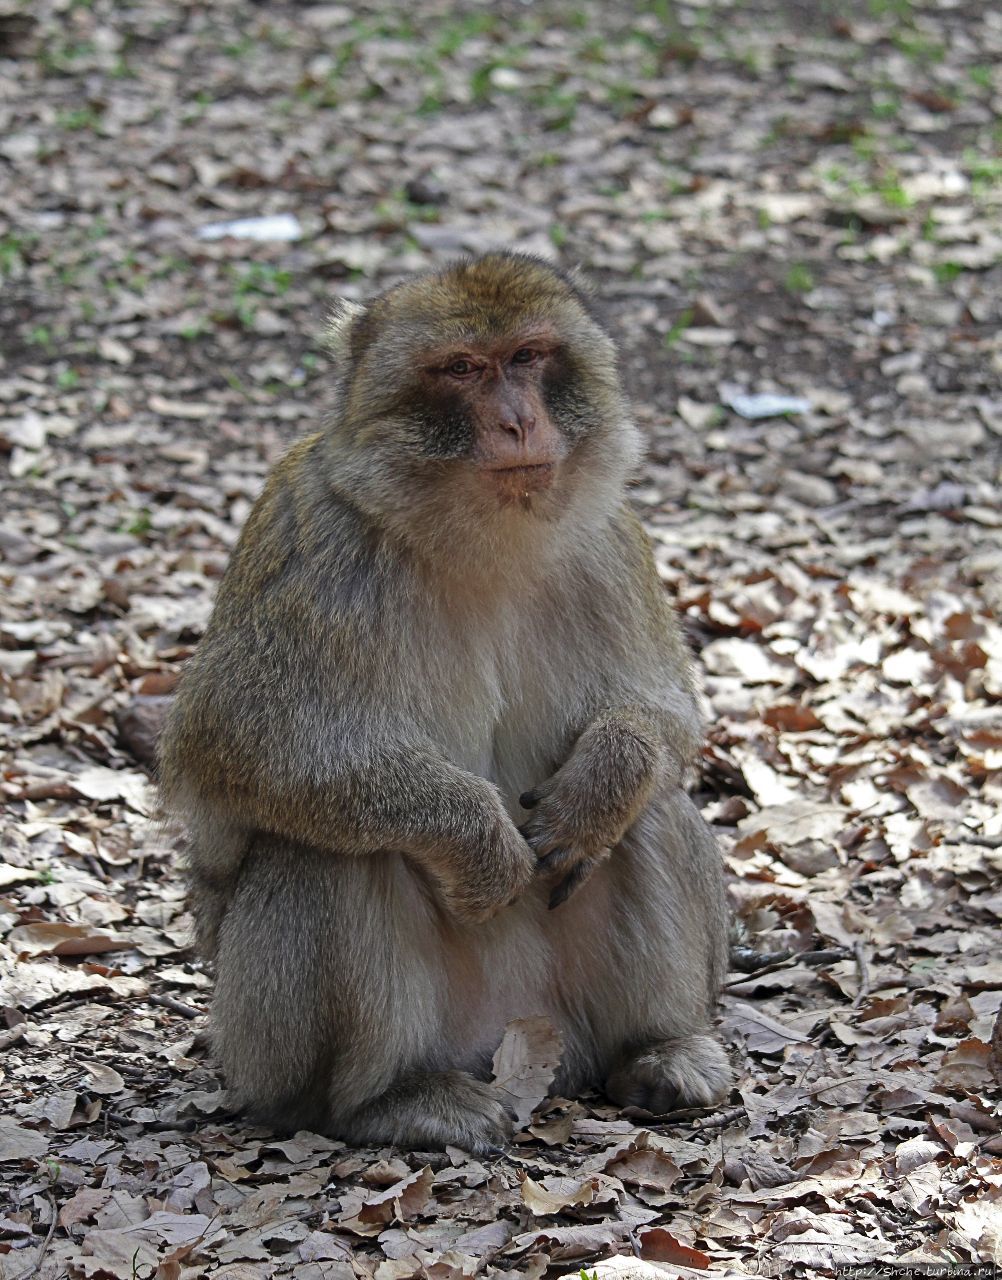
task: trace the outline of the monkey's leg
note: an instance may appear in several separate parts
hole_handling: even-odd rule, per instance
[[[475,1154],[484,1154],[504,1143],[511,1133],[511,1122],[499,1092],[493,1085],[476,1079],[464,1071],[454,1070],[414,1075],[401,1079],[383,1094],[358,1109],[337,1126],[339,1135],[356,1144],[390,1144],[408,1148],[441,1148],[452,1144]]]
[[[620,1106],[641,1107],[655,1114],[688,1107],[709,1107],[721,1101],[726,1094],[732,1078],[728,1059],[721,1045],[709,1034],[692,1034],[672,1040],[662,1040],[649,1045],[639,1052],[628,1052],[606,1080],[605,1091],[608,1097]]]
[[[262,1123],[280,1130],[323,1129],[327,1121],[326,1072],[333,1053],[333,1033],[349,1019],[352,995],[346,974],[338,972],[338,952],[327,935],[340,927],[332,899],[334,887],[330,871],[325,876],[319,855],[280,838],[258,834],[251,842],[217,931],[216,984],[210,1017],[213,1040],[234,1105]],[[206,904],[199,902],[200,881],[193,878],[191,886],[196,914],[216,908],[212,895]]]
[[[727,961],[727,933],[721,857],[713,837],[689,799],[677,787],[658,792],[599,874],[608,881],[607,965],[585,997],[586,1026],[610,1028],[595,1047],[593,1061],[612,1101],[658,1112],[678,1107],[711,1105],[724,1096],[732,1078],[726,1054],[711,1032],[713,1009]],[[588,885],[561,910],[587,910]]]
[[[492,1087],[455,1068],[462,1064],[461,1046],[452,1051],[442,1035],[447,993],[436,906],[403,860],[393,855],[345,856],[259,835],[249,851],[220,930],[213,1021],[216,1044],[235,1104],[279,1130],[306,1126],[354,1142],[440,1147],[450,1143],[480,1152],[503,1140],[508,1127],[502,1101]]]

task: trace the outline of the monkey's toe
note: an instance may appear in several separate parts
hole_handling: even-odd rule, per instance
[[[623,1062],[608,1078],[604,1089],[611,1100],[621,1106],[639,1107],[656,1114],[688,1107],[709,1107],[721,1101],[730,1087],[732,1076],[729,1062],[721,1045],[709,1035],[694,1035],[688,1038],[659,1042]]]

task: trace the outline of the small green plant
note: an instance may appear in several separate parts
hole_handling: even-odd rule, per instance
[[[788,270],[784,282],[787,290],[793,293],[808,293],[816,286],[814,276],[806,264],[802,263],[795,263]]]
[[[664,345],[669,349],[677,345],[686,331],[692,325],[693,315],[693,310],[690,308],[683,311],[673,324],[664,337]]]
[[[195,122],[201,118],[213,100],[212,95],[204,90],[200,90],[195,96],[183,105],[183,120],[187,123]]]
[[[223,377],[232,390],[244,396],[249,398],[250,394],[249,390],[236,373],[231,369],[227,369],[223,371]]]
[[[948,284],[955,280],[963,271],[963,267],[955,261],[947,260],[934,265],[933,270],[937,282],[941,284]]]
[[[893,208],[907,208],[914,202],[904,189],[897,175],[890,172],[882,178],[877,188],[878,193],[886,205]]]
[[[505,65],[502,61],[491,59],[473,71],[470,77],[470,91],[474,102],[481,104],[489,100],[492,90],[492,74],[495,69]]]
[[[915,33],[900,33],[894,37],[894,44],[909,60],[922,64],[940,63],[945,57],[946,51],[943,45],[928,38]]]
[[[439,113],[444,108],[444,93],[440,88],[432,91],[426,92],[417,109],[419,115],[427,116]]]
[[[991,91],[993,87],[993,71],[990,66],[982,65],[970,67],[968,73],[970,81],[977,87],[987,91]]]
[[[874,117],[878,119],[893,119],[899,115],[901,108],[901,97],[895,93],[888,93],[873,100],[871,109]]]
[[[249,34],[236,41],[223,46],[222,51],[226,56],[235,59],[242,59],[254,51],[258,45],[258,40]]]
[[[542,93],[534,94],[532,100],[542,111],[545,117],[545,127],[551,131],[562,131],[570,128],[574,121],[578,107],[578,99],[576,94],[558,85],[547,87]]]
[[[62,390],[71,390],[77,387],[80,382],[80,376],[76,369],[66,368],[58,371],[56,378],[57,386]]]
[[[981,192],[1002,182],[1002,157],[981,154],[969,149],[964,154],[964,161],[970,175],[972,185],[976,193]]]
[[[452,58],[471,38],[492,33],[497,22],[497,17],[489,12],[467,14],[446,23],[434,38],[435,42],[434,47],[436,54],[444,58]]]
[[[101,121],[101,114],[95,109],[89,105],[64,111],[58,112],[56,116],[57,127],[72,131],[77,131],[87,129],[97,131]]]
[[[124,520],[119,531],[137,537],[142,537],[149,533],[152,527],[151,513],[148,508],[143,508]]]
[[[79,72],[78,61],[95,53],[95,45],[89,41],[74,42],[68,41],[61,43],[52,41],[41,50],[38,59],[40,67],[47,73],[67,74]]]
[[[0,238],[0,279],[18,274],[26,267],[26,259],[27,237],[12,233]]]
[[[178,331],[179,335],[186,340],[191,341],[196,340],[211,329],[211,322],[208,317],[203,315],[181,326]]]
[[[909,22],[912,18],[912,5],[911,0],[870,0],[869,8],[872,15],[876,18],[892,17]]]
[[[233,268],[234,288],[234,304],[233,313],[243,328],[253,329],[257,312],[257,299],[261,297],[277,297],[286,293],[292,282],[292,272],[268,263],[254,262],[243,268]]]

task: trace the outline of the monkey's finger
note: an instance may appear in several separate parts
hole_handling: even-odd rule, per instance
[[[537,875],[546,875],[563,869],[563,865],[572,857],[571,851],[565,848],[557,848],[540,857],[537,862],[535,870]]]
[[[550,896],[547,908],[552,911],[559,907],[571,897],[589,878],[599,863],[599,859],[589,859],[576,865],[566,877],[555,887]]]
[[[558,842],[559,838],[549,834],[546,830],[534,830],[531,821],[517,829],[532,851],[540,858],[558,850]]]

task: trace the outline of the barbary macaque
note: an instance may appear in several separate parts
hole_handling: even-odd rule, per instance
[[[702,737],[687,651],[657,576],[649,544],[624,495],[640,446],[620,386],[615,348],[577,284],[530,256],[494,252],[400,284],[361,307],[341,307],[331,331],[341,370],[336,403],[323,430],[297,443],[274,469],[238,541],[204,639],[184,674],[160,749],[165,798],[188,822],[190,882],[201,948],[215,960],[214,1038],[235,1103],[274,1128],[305,1127],[358,1143],[490,1150],[510,1130],[503,1095],[490,1081],[490,1060],[510,1019],[543,1013],[559,1028],[566,1048],[553,1089],[566,1096],[599,1085],[615,1103],[659,1111],[718,1102],[730,1083],[728,1062],[709,1025],[728,950],[721,861],[711,835],[681,785]]]

